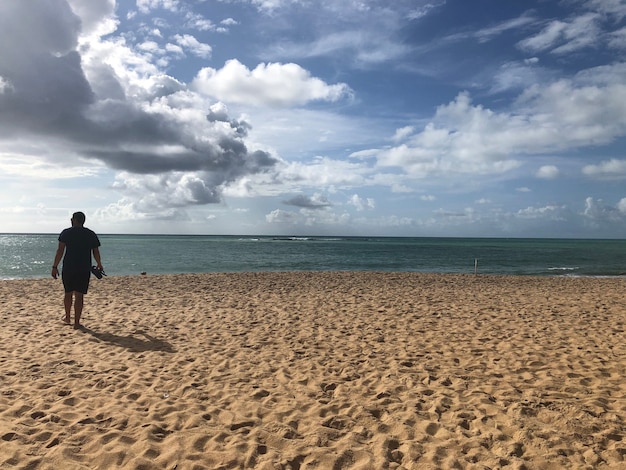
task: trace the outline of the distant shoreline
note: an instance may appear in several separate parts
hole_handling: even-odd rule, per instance
[[[624,276],[626,272],[626,240],[534,239],[374,237],[289,237],[172,235],[146,235],[100,235],[103,264],[108,275],[163,274],[210,272],[265,272],[332,271],[465,273],[587,277],[606,276]],[[0,279],[47,278],[57,243],[55,235],[0,235]]]

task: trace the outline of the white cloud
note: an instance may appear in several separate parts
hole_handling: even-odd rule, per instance
[[[176,208],[190,205],[215,203],[220,201],[221,195],[218,188],[207,181],[207,175],[200,173],[183,173],[179,172],[159,175],[135,175],[121,171],[117,176],[113,187],[130,197],[139,211],[147,213],[155,212],[163,208]]]
[[[599,226],[609,224],[621,223],[626,222],[626,213],[622,210],[624,206],[624,199],[621,200],[616,207],[613,207],[605,204],[603,200],[599,199],[595,199],[591,197],[587,197],[585,201],[585,208],[582,215],[587,219],[587,221],[595,226]]]
[[[67,162],[64,166],[60,161],[52,162],[48,158],[37,155],[29,155],[22,153],[0,153],[0,174],[29,178],[49,180],[79,178],[94,176],[104,170],[103,166],[95,165],[91,162],[83,162],[82,165],[74,159]],[[43,153],[46,149],[37,149]]]
[[[306,25],[298,26],[298,35],[279,40],[265,49],[263,56],[269,60],[283,59],[296,61],[313,57],[331,57],[335,60],[340,57],[343,62],[352,66],[369,68],[384,63],[389,63],[406,56],[412,51],[412,47],[397,33],[417,19],[421,19],[445,5],[445,0],[438,0],[416,5],[415,0],[396,0],[391,4],[374,0],[345,1],[327,0],[321,0],[314,2],[296,1],[270,2],[272,15],[279,20],[274,23],[285,26],[280,20],[290,22],[289,16],[282,17],[280,6],[292,6],[283,10],[286,16],[296,9],[307,18]]]
[[[373,198],[363,198],[356,194],[353,194],[349,200],[349,204],[355,207],[358,211],[362,211],[374,209],[376,206],[375,202]]]
[[[396,132],[394,138],[407,137],[406,142],[391,148],[379,150],[362,150],[360,155],[377,155],[378,165],[399,167],[414,177],[447,174],[494,174],[507,172],[519,167],[522,154],[535,154],[557,152],[571,148],[609,143],[626,132],[626,85],[618,72],[624,69],[624,64],[618,64],[590,69],[571,80],[559,80],[544,86],[536,84],[525,90],[519,98],[516,112],[495,112],[480,105],[472,104],[469,93],[461,93],[450,104],[439,106],[433,118],[421,131],[411,134],[407,131]],[[540,175],[554,176],[554,168],[545,168]],[[596,170],[588,167],[587,174]]]
[[[626,179],[626,160],[612,159],[596,165],[586,165],[582,171],[584,175],[594,178],[608,180],[612,179],[617,180]]]
[[[86,37],[99,37],[115,31],[119,22],[114,16],[116,5],[116,0],[101,0],[97,1],[89,0],[67,0],[74,13],[81,19],[81,36]]]
[[[164,52],[155,41],[145,41],[135,49],[119,37],[79,36],[79,21],[67,4],[60,2],[58,8],[31,8],[23,2],[0,3],[0,12],[8,8],[14,21],[24,21],[29,28],[13,38],[20,49],[17,55],[5,47],[0,47],[0,69],[4,78],[15,86],[10,97],[0,94],[0,132],[27,143],[35,135],[54,138],[45,139],[45,151],[38,157],[22,151],[20,163],[2,158],[8,174],[16,171],[41,177],[48,168],[57,167],[56,177],[73,177],[90,161],[91,176],[105,168],[119,172],[114,188],[133,201],[133,208],[144,213],[153,212],[169,217],[182,207],[219,202],[224,186],[242,177],[270,170],[278,161],[266,152],[248,149],[244,141],[250,126],[246,121],[229,118],[227,109],[215,114],[206,98],[187,89],[181,82],[165,74],[152,61]],[[142,2],[144,8],[175,8],[176,2]],[[178,36],[178,40],[187,47],[201,47],[191,36]],[[0,15],[0,44],[7,44],[7,28],[1,28],[3,14]],[[63,169],[63,161],[80,161],[75,170]],[[113,14],[105,9],[96,9],[90,13]],[[8,146],[6,136],[3,140],[3,151]]]
[[[540,167],[536,174],[537,177],[543,179],[554,179],[558,177],[560,173],[558,168],[553,165],[545,165]]]
[[[616,62],[609,65],[599,66],[588,69],[585,69],[577,73],[574,79],[574,83],[581,87],[584,86],[604,88],[603,87],[618,85],[623,83],[623,78],[626,74],[626,62]]]
[[[416,177],[423,177],[430,174],[476,173],[483,174],[506,172],[519,166],[519,162],[510,157],[524,124],[523,120],[516,116],[495,113],[480,106],[472,106],[468,93],[462,93],[450,104],[439,107],[433,120],[420,132],[411,137],[407,143],[379,152],[377,161],[380,166],[400,166],[408,173]]]
[[[325,157],[319,157],[310,162],[306,163],[296,162],[289,162],[281,168],[280,173],[277,177],[281,183],[285,188],[289,188],[291,184],[300,187],[313,187],[328,188],[333,187],[346,188],[350,188],[367,185],[369,176],[373,173],[373,169],[361,163],[355,163],[339,160],[335,160]]]
[[[513,91],[523,90],[534,84],[539,83],[547,79],[545,71],[535,66],[536,62],[530,60],[522,62],[508,62],[501,65],[491,79],[492,84],[491,89],[491,93],[500,93],[512,90]]]
[[[305,58],[329,56],[339,54],[345,54],[347,59],[358,64],[368,65],[392,61],[407,54],[410,50],[407,46],[397,42],[383,35],[378,30],[354,30],[344,31],[328,34],[317,39],[311,43],[303,43],[281,44],[275,46],[268,51],[272,57],[296,58],[300,59]]]
[[[522,97],[519,103],[525,105],[533,128],[537,129],[535,146],[557,149],[565,149],[579,146],[609,143],[618,136],[623,134],[626,128],[626,83],[612,83],[605,86],[592,86],[578,85],[575,81],[559,80],[544,88],[534,87],[528,90]]]
[[[130,6],[111,0],[73,0],[52,2],[45,0],[0,0],[0,173],[8,200],[15,189],[29,196],[19,205],[50,207],[52,178],[64,178],[55,200],[73,201],[86,189],[103,218],[143,221],[148,230],[151,219],[207,221],[207,204],[223,203],[225,194],[250,211],[245,223],[266,212],[268,220],[305,227],[349,223],[349,227],[406,227],[406,235],[425,228],[487,227],[494,222],[520,227],[527,221],[561,221],[577,215],[562,206],[549,206],[519,180],[517,168],[536,167],[526,156],[541,155],[540,177],[555,177],[565,161],[565,150],[584,158],[591,153],[586,148],[615,143],[615,147],[596,150],[599,155],[618,155],[621,159],[587,161],[581,174],[593,180],[626,180],[621,140],[626,133],[626,63],[619,62],[626,36],[621,23],[626,5],[622,0],[564,1],[554,8],[587,13],[560,16],[558,21],[539,19],[539,9],[498,23],[489,14],[475,31],[440,16],[442,28],[430,39],[428,29],[406,36],[410,22],[424,17],[446,2],[299,0],[243,0],[221,2],[216,10],[205,1],[141,0]],[[458,70],[467,70],[456,50],[447,49],[464,39],[468,50],[478,52],[497,36],[503,43],[497,61],[477,63],[467,75],[466,86],[481,92],[459,92],[457,73],[452,79],[440,70],[433,72],[443,86],[430,90],[427,81],[416,77],[413,96],[402,94],[410,74],[418,68],[443,69],[446,62],[459,60]],[[518,45],[531,54],[524,60],[509,40],[529,31],[538,33]],[[494,205],[476,194],[487,194],[496,201],[498,189],[529,193],[512,199],[509,193]],[[606,190],[602,196],[618,201],[612,214],[625,214],[626,199]],[[234,60],[198,72],[214,53]],[[527,210],[505,209],[509,199],[524,200]],[[576,67],[584,67],[592,53],[592,62],[609,64],[576,73]],[[240,227],[234,210],[217,218]],[[8,38],[7,20],[24,26]],[[294,211],[268,212],[286,201]],[[412,213],[412,219],[385,213],[394,210]],[[262,11],[254,16],[243,13],[251,4]],[[431,211],[435,199],[443,206],[436,218]],[[130,7],[129,21],[116,17]],[[401,69],[403,87],[392,81]],[[591,200],[587,216],[601,203]],[[26,190],[34,179],[40,191]],[[222,35],[236,25],[238,34]],[[483,96],[484,102],[472,102],[471,96]],[[586,189],[602,183],[587,180]],[[439,50],[429,47],[444,38]],[[385,75],[385,84],[370,78]],[[353,101],[352,83],[359,93]]]
[[[518,45],[521,49],[533,53],[542,52],[548,50],[556,54],[562,54],[571,52],[586,47],[595,45],[598,41],[600,32],[597,23],[599,19],[598,15],[591,13],[575,17],[567,21],[557,20],[552,21],[541,31],[535,35],[519,42]]]
[[[291,234],[296,233],[302,233],[310,235],[312,226],[318,231],[322,227],[331,233],[336,234],[337,227],[344,227],[352,222],[349,214],[344,212],[340,213],[332,211],[314,211],[306,208],[302,208],[297,212],[289,211],[285,211],[278,209],[266,214],[265,219],[268,224],[274,225]]]
[[[610,31],[610,27],[620,22],[626,15],[626,3],[622,0],[574,0],[579,2],[588,12],[549,22],[540,32],[519,42],[518,47],[525,51],[533,53],[540,52],[549,52],[554,54],[561,55],[579,51],[585,48],[599,48],[606,44],[612,48],[623,49],[625,44],[624,35],[624,28],[617,31]]]
[[[289,223],[293,223],[300,220],[300,216],[296,213],[291,211],[287,211],[276,209],[265,216],[267,222],[273,224]]]
[[[551,205],[540,207],[528,207],[517,212],[516,216],[523,219],[547,219],[559,221],[563,221],[567,219],[564,213],[568,212],[566,206]]]
[[[162,50],[160,46],[157,42],[153,41],[144,41],[144,42],[137,45],[137,48],[142,51],[149,52],[155,54],[161,53]]]
[[[255,69],[251,70],[234,58],[226,62],[222,69],[205,68],[201,69],[193,81],[192,87],[200,92],[226,102],[245,104],[255,106],[289,107],[303,105],[312,101],[329,101],[333,102],[350,96],[352,92],[346,84],[341,83],[333,85],[329,85],[319,78],[312,77],[310,73],[298,65],[293,63],[285,64],[275,63],[259,64]]]
[[[270,12],[276,9],[283,7],[292,3],[298,3],[298,0],[251,0],[251,3],[256,6],[261,10],[269,11]]]
[[[210,45],[199,42],[194,36],[187,34],[182,35],[178,34],[174,36],[174,39],[178,45],[187,49],[192,53],[197,56],[203,58],[210,58],[212,53],[212,49]]]
[[[201,15],[190,12],[187,12],[185,16],[186,16],[186,21],[185,25],[190,28],[200,31],[216,31],[227,30],[223,27],[217,28],[211,20],[205,18]]]
[[[611,19],[614,19],[618,21],[626,17],[626,2],[623,0],[587,0],[584,4],[584,6],[593,11],[613,17],[615,17]]]
[[[427,16],[431,11],[444,5],[445,5],[446,0],[438,0],[436,1],[432,1],[416,7],[407,13],[407,18],[411,20],[418,20]]]
[[[177,11],[179,7],[179,0],[137,0],[136,4],[139,11],[144,14],[149,14],[153,10],[158,9],[162,9],[172,11]]]
[[[393,137],[392,136],[392,140],[397,141],[401,141],[405,139],[413,133],[415,129],[414,126],[406,126],[401,128],[397,129]]]
[[[609,39],[608,44],[610,48],[617,49],[626,50],[626,26],[620,29],[609,34]]]
[[[516,30],[536,22],[537,19],[527,13],[524,14],[516,18],[499,23],[494,26],[481,29],[474,33],[474,36],[481,42],[489,41],[505,32],[512,30]]]
[[[7,80],[0,76],[0,94],[10,91],[14,89],[11,83]]]

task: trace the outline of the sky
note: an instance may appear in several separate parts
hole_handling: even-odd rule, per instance
[[[0,232],[59,233],[77,209],[87,213],[87,226],[101,233],[279,235],[626,238],[626,0],[148,0],[1,0],[0,5]]]

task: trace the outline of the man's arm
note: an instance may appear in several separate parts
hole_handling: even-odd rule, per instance
[[[63,256],[65,249],[65,243],[59,241],[58,246],[52,268],[52,270],[51,274],[54,279],[57,279],[58,271],[58,265],[60,262]]]
[[[103,269],[102,263],[101,262],[101,258],[99,250],[99,247],[92,248],[93,256],[97,264],[97,268],[101,270]]]

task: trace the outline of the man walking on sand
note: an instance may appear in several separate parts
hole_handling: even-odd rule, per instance
[[[63,230],[58,239],[58,246],[52,268],[52,277],[57,280],[58,272],[58,264],[63,257],[62,277],[65,293],[64,301],[65,313],[64,322],[69,325],[71,321],[71,315],[72,304],[74,304],[74,330],[81,327],[80,320],[83,308],[84,296],[87,292],[90,278],[92,261],[92,252],[98,269],[103,270],[99,250],[100,242],[95,232],[83,226],[86,218],[84,212],[74,212],[71,221],[71,227]]]

